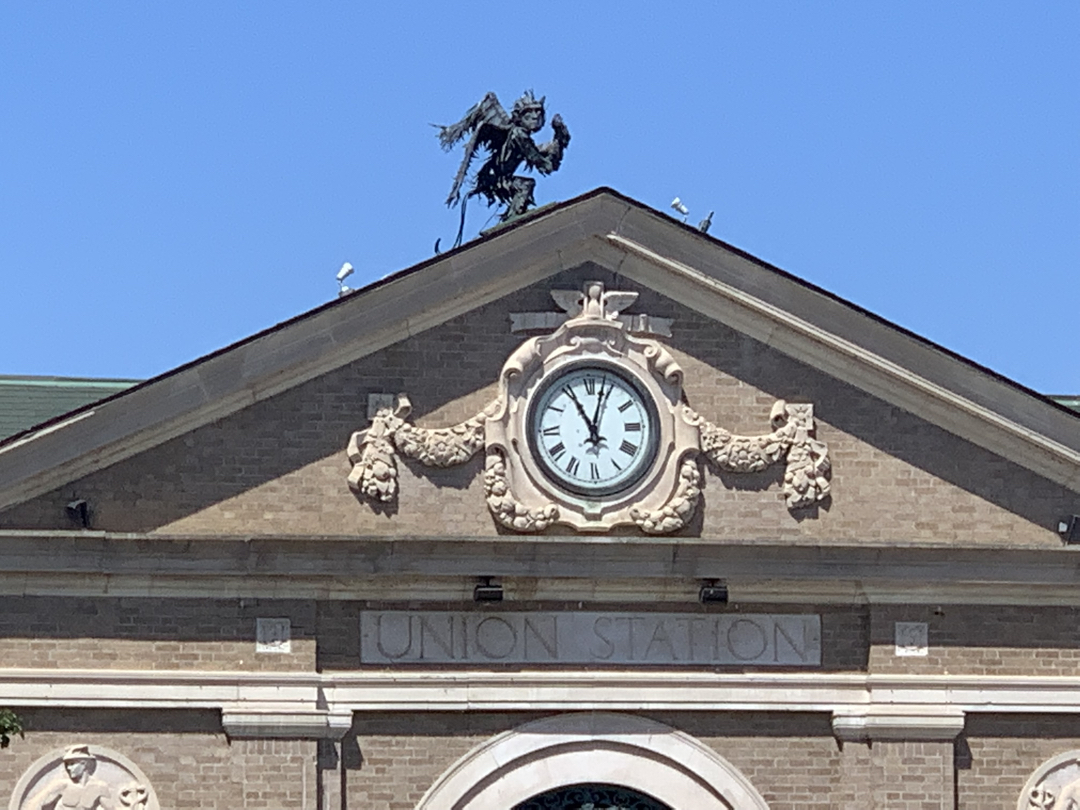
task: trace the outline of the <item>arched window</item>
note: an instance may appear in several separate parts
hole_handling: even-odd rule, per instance
[[[442,775],[418,804],[416,810],[769,810],[767,804],[747,778],[713,750],[691,736],[661,723],[634,715],[599,712],[582,712],[554,716],[527,723],[477,746]],[[587,798],[585,791],[597,791],[598,801]],[[624,805],[627,796],[637,802]]]
[[[669,806],[646,794],[629,788],[612,785],[592,784],[584,784],[554,789],[533,797],[515,806],[512,810],[673,810]]]

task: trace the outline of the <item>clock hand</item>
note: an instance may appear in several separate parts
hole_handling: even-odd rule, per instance
[[[589,419],[582,405],[568,384],[564,390],[576,406],[577,410],[588,428],[591,437],[585,441],[591,441],[596,434],[596,428]]]
[[[599,418],[601,407],[604,397],[604,388],[606,381],[606,375],[602,377],[600,391],[597,397],[592,422],[592,424],[598,434],[599,422]]]
[[[594,422],[596,429],[597,437],[597,441],[601,442],[605,441],[604,437],[599,435],[599,429],[603,413],[606,408],[606,402],[613,390],[613,386],[609,386],[602,394],[598,402],[596,412],[594,416]]]

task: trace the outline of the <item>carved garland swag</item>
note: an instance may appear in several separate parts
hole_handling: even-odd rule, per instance
[[[736,436],[686,408],[686,416],[698,427],[701,451],[717,469],[740,473],[756,472],[783,461],[785,465],[783,490],[789,511],[811,506],[827,498],[831,468],[826,444],[816,439],[812,404],[791,404],[779,399],[771,409],[772,432],[755,436]],[[405,395],[399,395],[396,407],[378,410],[369,429],[352,434],[347,453],[353,469],[348,478],[350,486],[363,497],[386,504],[397,499],[397,454],[431,467],[449,467],[464,463],[485,447],[485,421],[501,409],[501,400],[496,400],[475,416],[452,427],[431,429],[415,427],[406,421],[412,406]],[[485,497],[490,511],[498,523],[517,532],[541,532],[558,520],[559,510],[555,504],[529,509],[519,503],[511,492],[506,473],[506,460],[497,448],[488,451],[484,474]],[[699,459],[691,456],[681,462],[677,490],[661,509],[649,511],[632,510],[632,519],[647,534],[667,534],[681,529],[694,516],[701,497]]]

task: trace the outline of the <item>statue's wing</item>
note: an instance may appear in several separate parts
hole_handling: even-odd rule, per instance
[[[611,291],[605,293],[603,297],[604,311],[606,317],[611,320],[616,319],[621,312],[630,306],[635,302],[639,295],[637,292],[617,291]]]
[[[555,289],[550,291],[551,296],[558,306],[567,313],[571,317],[576,317],[582,313],[584,294],[579,290],[559,290]]]
[[[486,125],[503,130],[510,128],[510,117],[500,103],[494,93],[488,92],[482,100],[471,108],[460,121],[455,124],[440,127],[439,137],[440,143],[444,149],[448,150],[468,135],[475,132]]]

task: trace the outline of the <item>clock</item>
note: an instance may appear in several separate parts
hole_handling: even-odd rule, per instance
[[[593,498],[615,495],[633,487],[650,471],[657,456],[659,420],[656,404],[644,385],[631,374],[611,364],[594,361],[569,365],[548,375],[530,400],[526,428],[531,453],[543,475],[559,488],[573,494]]]

